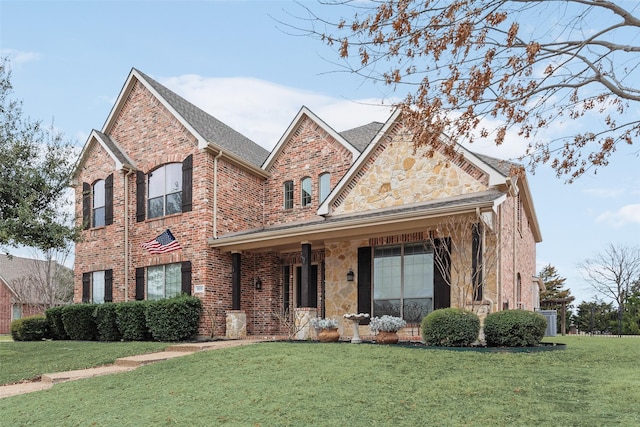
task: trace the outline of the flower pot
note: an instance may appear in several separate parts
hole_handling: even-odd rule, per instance
[[[324,328],[326,329],[321,329],[318,333],[318,338],[320,342],[335,342],[339,341],[340,335],[337,328]]]
[[[379,331],[375,338],[376,343],[385,344],[397,344],[399,340],[399,337],[396,331]]]

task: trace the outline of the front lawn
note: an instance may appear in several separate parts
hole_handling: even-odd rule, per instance
[[[120,426],[164,425],[205,426],[226,424],[243,426],[310,425],[337,426],[407,425],[478,426],[547,425],[580,426],[640,425],[640,399],[639,338],[558,337],[555,341],[568,343],[568,350],[517,354],[461,352],[363,344],[267,343],[198,353],[142,367],[131,372],[60,384],[49,390],[0,400],[0,412],[7,425],[63,426],[68,425]]]

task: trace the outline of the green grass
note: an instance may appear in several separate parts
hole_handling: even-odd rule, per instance
[[[108,342],[50,341],[40,341],[38,342],[0,342],[0,384],[6,384],[33,378],[44,374],[92,367],[112,363],[118,358],[133,355],[162,351],[169,344],[153,342]]]
[[[136,426],[159,425],[208,426],[212,425],[269,426],[289,425],[356,426],[537,426],[544,425],[577,426],[640,425],[639,360],[640,338],[559,337],[556,341],[568,343],[568,350],[517,354],[461,352],[372,345],[293,343],[269,343],[198,353],[142,367],[131,372],[60,384],[49,390],[0,400],[0,412],[5,425],[64,426]]]

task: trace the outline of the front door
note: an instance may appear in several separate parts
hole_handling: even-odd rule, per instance
[[[318,264],[311,265],[311,274],[309,286],[309,305],[312,307],[317,307],[317,296],[318,268]],[[297,265],[296,270],[296,308],[301,308],[301,289],[302,285],[301,281],[302,271],[302,267]]]

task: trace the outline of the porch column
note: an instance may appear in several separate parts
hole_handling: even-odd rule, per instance
[[[311,244],[307,243],[302,243],[301,254],[301,307],[310,307],[310,290],[312,270],[311,257]]]
[[[232,310],[241,310],[241,254],[238,252],[234,252],[232,255]]]

